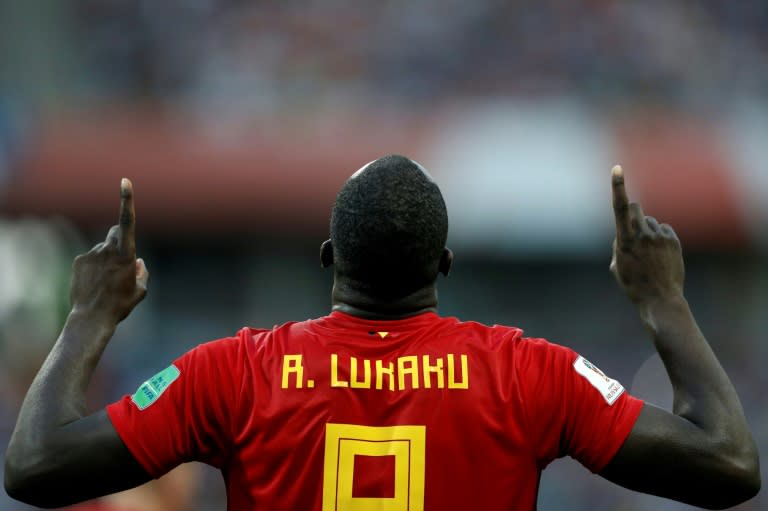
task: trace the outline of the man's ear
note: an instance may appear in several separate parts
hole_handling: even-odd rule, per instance
[[[446,247],[442,252],[439,264],[439,272],[447,277],[449,275],[453,262],[454,255],[452,251]]]
[[[334,264],[333,253],[333,249],[332,244],[330,238],[321,244],[320,253],[320,260],[322,268],[326,268]]]

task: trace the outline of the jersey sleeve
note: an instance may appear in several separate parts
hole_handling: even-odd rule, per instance
[[[593,472],[599,472],[610,462],[630,433],[643,407],[642,401],[629,395],[620,383],[606,376],[595,366],[572,350],[540,339],[523,339],[516,362],[516,368],[527,429],[533,450],[541,469],[556,458],[569,455]]]
[[[238,338],[232,337],[203,344],[181,356],[168,367],[140,385],[135,393],[107,406],[107,413],[117,432],[134,457],[152,477],[159,477],[181,463],[192,461],[201,461],[220,468],[230,452],[234,433],[232,417],[236,408],[243,368]]]

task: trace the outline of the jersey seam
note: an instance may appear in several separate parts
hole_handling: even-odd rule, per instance
[[[516,355],[513,365],[515,373],[517,401],[520,403],[523,417],[525,434],[527,440],[526,444],[529,454],[534,461],[538,471],[540,472],[544,468],[536,453],[534,438],[531,431],[530,420],[528,411],[524,404],[526,401],[523,397],[524,389],[522,385],[520,385],[521,380],[519,372],[519,364]],[[519,338],[519,342],[527,342],[527,338]]]
[[[250,337],[250,330],[243,329],[241,336],[238,336],[237,362],[242,364],[242,369],[240,372],[240,378],[239,387],[235,401],[235,413],[230,414],[230,416],[236,418],[230,422],[229,451],[226,458],[228,465],[235,452],[236,440],[241,429],[240,423],[243,419],[241,414],[242,408],[241,408],[243,396],[245,392],[246,372],[247,368],[246,360],[247,356],[246,343],[243,337],[247,331]]]

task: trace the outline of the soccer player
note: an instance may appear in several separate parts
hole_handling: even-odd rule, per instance
[[[114,329],[146,295],[148,272],[135,252],[133,187],[124,179],[119,225],[110,228],[106,240],[75,260],[70,294],[72,309],[61,334],[27,394],[6,454],[5,488],[13,497],[40,506],[60,506],[129,488],[161,475],[182,462],[198,460],[222,469],[230,510],[534,510],[540,473],[555,458],[570,455],[601,476],[629,488],[709,508],[726,508],[755,496],[760,486],[758,455],[734,387],[699,330],[682,292],[684,271],[680,244],[672,228],[644,215],[639,205],[628,201],[620,167],[612,170],[616,234],[611,269],[650,331],[675,390],[672,414],[630,396],[621,385],[570,349],[524,335],[518,328],[485,325],[437,315],[436,279],[450,270],[453,255],[446,247],[447,213],[439,188],[420,165],[402,156],[385,156],[363,167],[344,184],[333,206],[329,239],[321,246],[321,265],[334,266],[333,309],[327,317],[282,325],[269,330],[245,328],[233,336],[206,343],[186,353],[125,398],[90,416],[84,406],[87,384]]]

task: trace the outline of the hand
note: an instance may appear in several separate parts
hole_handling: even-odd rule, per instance
[[[612,170],[613,207],[616,225],[616,236],[613,246],[613,257],[609,268],[630,299],[637,304],[647,304],[656,300],[664,300],[682,298],[684,281],[684,267],[680,242],[674,230],[667,224],[659,224],[655,218],[645,216],[639,204],[629,202],[625,189],[623,171],[617,164]]]
[[[99,243],[88,252],[74,258],[73,273],[70,289],[70,300],[73,310],[84,311],[96,314],[116,323],[127,317],[132,310],[146,295],[149,274],[142,259],[136,259],[135,246],[135,215],[132,183],[124,178],[121,183],[121,200],[119,224],[111,227],[104,242]]]

